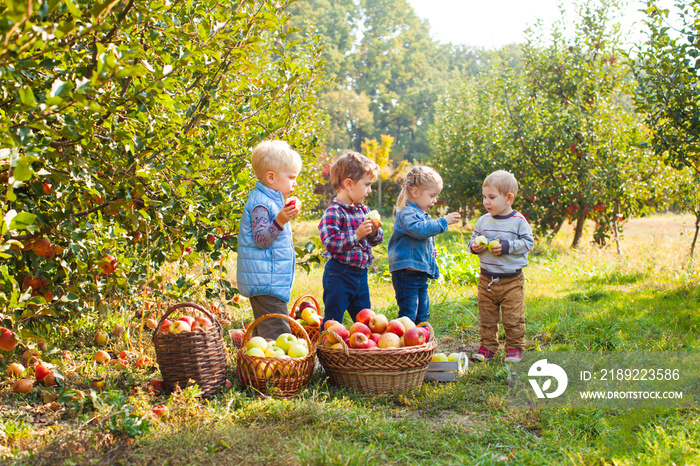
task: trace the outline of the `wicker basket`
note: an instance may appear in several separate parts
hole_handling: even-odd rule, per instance
[[[293,319],[285,315],[279,314],[268,314],[257,319],[247,330],[243,338],[243,346],[237,353],[237,370],[238,378],[243,388],[251,387],[262,393],[285,398],[293,398],[304,386],[308,385],[314,369],[316,352],[315,347],[301,325]],[[250,339],[254,327],[259,323],[267,318],[281,318],[289,320],[292,327],[296,326],[309,347],[309,355],[297,358],[258,357],[249,355],[244,352],[244,347]]]
[[[420,387],[423,382],[425,374],[437,345],[432,327],[430,327],[430,338],[425,344],[417,346],[410,346],[392,349],[351,349],[334,332],[326,331],[334,336],[342,344],[342,349],[331,348],[317,345],[317,349],[319,360],[324,368],[331,384],[372,395],[392,394]]]
[[[184,389],[191,380],[198,385],[204,397],[213,396],[226,383],[227,361],[225,346],[223,338],[223,329],[218,321],[208,310],[197,304],[187,302],[171,306],[161,318],[153,334],[153,341],[156,353],[156,358],[162,375],[166,390],[174,390],[176,385]],[[159,332],[160,327],[168,316],[177,310],[182,308],[199,311],[207,316],[211,320],[213,325],[205,330],[198,330],[176,334]]]
[[[302,325],[312,343],[315,344],[319,341],[321,330],[321,326],[314,326]],[[293,319],[294,319],[299,306],[304,298],[310,298],[315,303],[316,309],[320,314],[320,309],[318,301],[311,295],[305,295],[298,298],[293,305],[288,315]],[[292,327],[292,334],[298,338],[302,338],[302,335],[298,327]]]

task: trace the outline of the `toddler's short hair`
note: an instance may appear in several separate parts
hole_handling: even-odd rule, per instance
[[[497,170],[486,177],[483,183],[483,187],[489,186],[490,187],[496,188],[501,195],[506,196],[510,193],[517,197],[518,187],[518,182],[512,173],[504,170]]]
[[[380,169],[377,163],[365,156],[357,152],[351,151],[345,151],[332,165],[330,169],[330,180],[333,188],[337,193],[341,190],[343,180],[350,178],[354,183],[358,181],[368,174],[371,175],[374,181],[378,178]]]
[[[301,170],[302,160],[299,154],[289,146],[287,142],[279,140],[267,140],[259,143],[253,150],[251,156],[251,164],[257,178],[262,180],[267,172],[271,171],[278,173],[284,170]]]

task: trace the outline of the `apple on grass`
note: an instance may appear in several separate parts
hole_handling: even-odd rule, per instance
[[[95,362],[100,363],[104,363],[108,362],[111,358],[111,357],[107,352],[103,350],[100,350],[95,353],[94,358]]]
[[[154,379],[150,380],[149,385],[153,392],[158,393],[164,390],[165,388],[165,384],[163,380],[157,379]]]
[[[368,308],[365,308],[358,312],[354,322],[358,322],[368,326],[371,319],[373,317],[377,314],[372,310]]]
[[[12,389],[14,393],[19,394],[25,394],[30,392],[33,388],[33,382],[29,379],[17,379],[12,385]]]
[[[94,343],[99,346],[103,346],[107,344],[109,341],[109,336],[106,332],[102,331],[98,331],[95,336],[94,339]]]
[[[39,382],[43,381],[46,376],[51,373],[50,369],[46,366],[45,365],[40,363],[40,364],[35,367],[35,377],[38,382]]]
[[[152,408],[152,411],[156,416],[161,417],[167,413],[168,409],[166,405],[161,404]]]
[[[375,314],[370,320],[368,326],[373,333],[380,333],[380,334],[384,333],[388,325],[388,320],[386,316],[382,314]]]
[[[16,363],[11,363],[8,367],[6,373],[9,376],[19,377],[24,373],[25,369],[25,368],[22,364]]]

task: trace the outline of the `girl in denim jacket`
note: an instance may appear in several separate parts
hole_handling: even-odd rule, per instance
[[[432,220],[427,212],[435,203],[443,187],[442,179],[436,171],[426,166],[416,166],[410,170],[406,176],[397,203],[397,213],[393,231],[388,246],[389,267],[392,274],[392,280],[399,309],[399,317],[407,316],[416,324],[427,321],[430,317],[427,278],[436,279],[440,275],[436,259],[436,251],[433,237],[448,230],[448,225],[456,223],[460,220],[460,214],[456,212],[449,213],[440,219]]]

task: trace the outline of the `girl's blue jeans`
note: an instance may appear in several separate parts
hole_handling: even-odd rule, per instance
[[[392,272],[392,281],[395,292],[397,304],[399,308],[399,317],[407,316],[415,323],[427,322],[430,316],[429,307],[428,284],[428,273],[406,269],[402,269]]]
[[[342,323],[346,309],[354,322],[359,311],[366,308],[371,308],[370,295],[368,284],[368,274],[367,269],[343,264],[331,258],[326,262],[322,281],[323,285],[324,317],[324,323],[329,320],[334,320]]]

